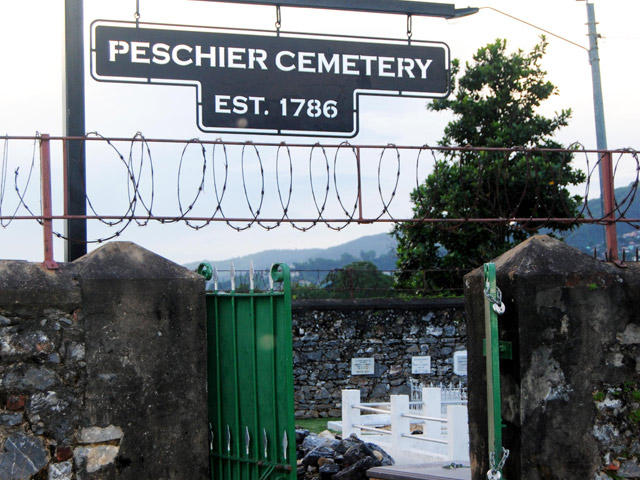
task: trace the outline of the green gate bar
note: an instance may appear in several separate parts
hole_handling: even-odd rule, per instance
[[[502,427],[501,404],[500,373],[499,359],[500,355],[500,347],[498,325],[498,316],[493,307],[493,299],[497,299],[496,274],[495,264],[487,262],[484,266],[485,284],[485,332],[487,399],[488,431],[488,447],[490,455],[493,451],[495,458],[495,463],[498,464],[502,459],[503,452],[502,447]]]
[[[293,391],[293,371],[291,321],[291,291],[289,270],[286,264],[274,264],[270,273],[272,280],[282,284],[282,291],[254,292],[244,293],[215,291],[207,294],[208,362],[208,378],[211,480],[296,480],[296,454]],[[198,269],[210,276],[212,269],[206,264]]]

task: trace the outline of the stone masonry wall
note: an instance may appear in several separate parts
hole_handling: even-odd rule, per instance
[[[296,301],[293,305],[294,378],[296,417],[340,417],[341,389],[358,388],[365,401],[388,401],[390,394],[409,394],[408,379],[414,378],[425,383],[452,382],[466,384],[466,379],[453,374],[453,352],[466,349],[466,327],[464,317],[464,304],[462,300],[437,299],[409,301],[386,300],[334,301]],[[355,357],[375,358],[375,373],[371,375],[351,375],[351,360]],[[412,356],[431,356],[431,375],[411,375]]]
[[[59,478],[71,478],[75,440],[75,426],[79,423],[83,386],[86,381],[85,356],[85,335],[80,313],[81,295],[68,266],[63,264],[57,273],[48,272],[36,264],[8,261],[0,264],[0,441],[4,448],[0,451],[0,479],[27,479],[50,466],[49,472],[59,472]]]
[[[202,278],[129,242],[112,242],[72,263],[60,265],[58,270],[46,270],[41,264],[13,261],[0,261],[0,480],[48,479],[53,480],[162,478],[167,479],[206,479],[208,475],[206,384],[206,339],[204,315],[204,282]]]

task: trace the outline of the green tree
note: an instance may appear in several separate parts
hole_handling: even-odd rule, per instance
[[[360,258],[365,261],[368,261],[373,262],[375,259],[377,255],[375,250],[370,250],[366,251],[361,249],[360,254]]]
[[[326,277],[324,283],[324,288],[332,292],[332,298],[355,298],[388,296],[394,284],[394,278],[381,272],[377,269],[376,265],[369,261],[357,261],[347,265],[342,269],[329,272]]]
[[[574,217],[582,199],[578,196],[572,196],[566,187],[584,181],[584,174],[570,166],[572,154],[559,152],[515,151],[480,151],[450,150],[436,160],[433,171],[411,194],[414,218],[529,218]],[[547,44],[543,36],[528,54],[523,52],[507,53],[507,41],[500,39],[479,49],[458,80],[460,66],[457,60],[452,61],[452,79],[454,94],[447,99],[434,100],[427,108],[433,111],[451,111],[455,117],[446,127],[440,145],[448,147],[564,148],[552,138],[559,128],[567,125],[571,110],[563,110],[549,119],[537,112],[541,103],[557,92],[553,84],[545,79],[546,72],[540,66]],[[541,225],[523,223],[467,223],[455,225],[422,222],[397,225],[394,230],[398,243],[399,286],[406,288],[461,289],[463,274],[506,251],[532,234]],[[548,222],[545,227],[560,231],[571,230],[570,224]],[[449,269],[424,275],[411,272],[425,269]]]

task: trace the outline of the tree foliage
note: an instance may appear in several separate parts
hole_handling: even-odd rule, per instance
[[[334,291],[333,298],[362,298],[382,296],[388,295],[389,291],[393,286],[395,282],[393,277],[385,274],[377,269],[376,265],[369,261],[357,261],[345,266],[343,269],[333,271],[327,274],[324,284],[324,288]]]
[[[581,200],[579,196],[572,196],[566,187],[584,181],[584,175],[570,165],[572,156],[564,152],[451,150],[435,161],[433,172],[411,194],[414,218],[543,218],[574,217]],[[452,61],[452,80],[454,93],[450,98],[434,100],[428,107],[431,111],[451,111],[455,117],[446,127],[440,145],[448,147],[488,147],[532,149],[539,148],[565,148],[552,137],[560,127],[566,126],[571,114],[571,110],[563,110],[549,118],[539,114],[538,108],[544,100],[557,93],[553,84],[545,79],[546,72],[541,69],[541,61],[548,45],[543,37],[528,54],[521,51],[507,54],[507,41],[500,39],[479,49],[458,80],[460,68],[458,60]],[[400,224],[393,230],[398,242],[399,286],[404,287],[461,289],[463,274],[506,251],[529,236],[540,224],[511,223],[467,223],[461,224],[414,223]],[[420,269],[448,269],[453,271],[431,273],[428,277],[430,285],[416,285],[417,279],[409,271]],[[545,227],[560,231],[572,229],[571,224],[548,222]]]

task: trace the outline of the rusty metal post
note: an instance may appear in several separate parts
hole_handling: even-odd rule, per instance
[[[52,218],[51,179],[50,154],[50,137],[46,134],[42,134],[40,141],[40,157],[41,179],[41,199],[42,203],[44,258],[43,264],[48,269],[53,270],[59,267],[53,258],[53,239]]]
[[[362,223],[363,218],[362,199],[361,171],[361,164],[360,160],[361,158],[360,153],[361,151],[359,146],[356,146],[356,151],[357,173],[357,184],[358,194],[357,194],[359,214],[358,223]]]
[[[612,161],[612,156],[610,151],[606,151],[601,154],[601,161],[602,181],[603,189],[602,196],[604,203],[603,219],[605,220],[605,229],[606,249],[609,261],[615,262],[619,261],[618,254],[617,235],[615,219],[615,206],[614,183]]]
[[[353,275],[352,277],[353,270],[350,268],[347,269],[349,288],[349,293],[350,299],[354,299],[354,288]]]

